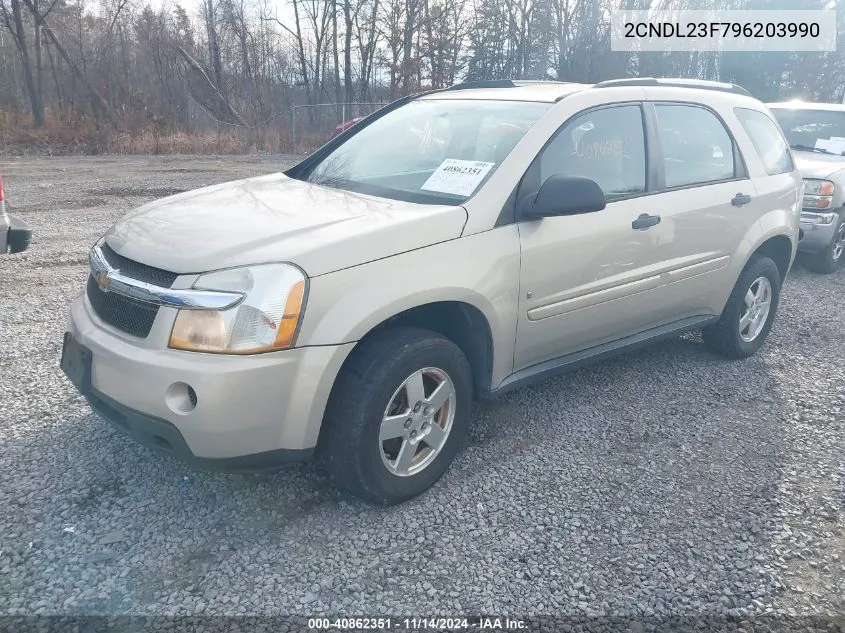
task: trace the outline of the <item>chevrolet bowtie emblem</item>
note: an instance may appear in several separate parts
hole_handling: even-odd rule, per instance
[[[101,290],[107,291],[110,284],[110,279],[108,276],[107,272],[103,271],[96,274],[95,279],[97,283]]]

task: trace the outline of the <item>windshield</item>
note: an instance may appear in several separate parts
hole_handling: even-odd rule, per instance
[[[780,124],[791,147],[811,151],[840,155],[845,154],[845,111],[780,108],[772,108],[772,112]]]
[[[525,133],[552,104],[546,103],[475,100],[441,100],[419,99],[399,107],[366,126],[320,161],[303,179],[316,184],[406,201],[435,204],[460,204],[472,195],[491,175]]]

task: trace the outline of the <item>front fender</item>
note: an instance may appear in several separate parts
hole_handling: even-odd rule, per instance
[[[485,232],[397,255],[311,279],[309,294],[297,345],[334,345],[358,341],[379,324],[404,311],[427,304],[446,301],[465,303],[478,309],[488,322],[493,342],[493,381],[502,380],[512,369],[519,294],[519,238],[515,225],[509,225]]]

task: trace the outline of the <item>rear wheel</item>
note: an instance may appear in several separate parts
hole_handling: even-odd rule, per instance
[[[472,380],[470,366],[461,350],[449,340],[433,332],[415,328],[399,328],[376,334],[361,343],[343,369],[328,404],[321,447],[323,462],[336,485],[358,496],[380,504],[398,503],[420,494],[441,477],[465,441],[472,399]]]
[[[837,227],[830,245],[824,250],[807,258],[806,265],[812,271],[824,274],[830,274],[837,271],[845,258],[842,254],[845,254],[845,218],[839,218]]]
[[[717,323],[703,329],[703,338],[708,348],[715,353],[730,358],[745,358],[754,354],[763,344],[770,330],[777,311],[781,284],[780,273],[774,261],[768,257],[754,256],[746,266],[739,278]]]

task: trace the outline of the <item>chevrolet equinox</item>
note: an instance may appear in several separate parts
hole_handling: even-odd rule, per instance
[[[627,79],[595,84],[507,81],[471,82],[400,99],[346,130],[288,171],[203,188],[146,204],[117,221],[91,249],[87,289],[72,303],[60,362],[66,375],[102,417],[146,446],[202,466],[244,470],[318,456],[338,486],[379,504],[399,503],[426,490],[445,472],[467,436],[471,403],[646,343],[699,328],[710,350],[728,358],[747,358],[762,346],[775,318],[781,285],[796,255],[803,185],[787,143],[767,107],[736,85],[689,80]]]

